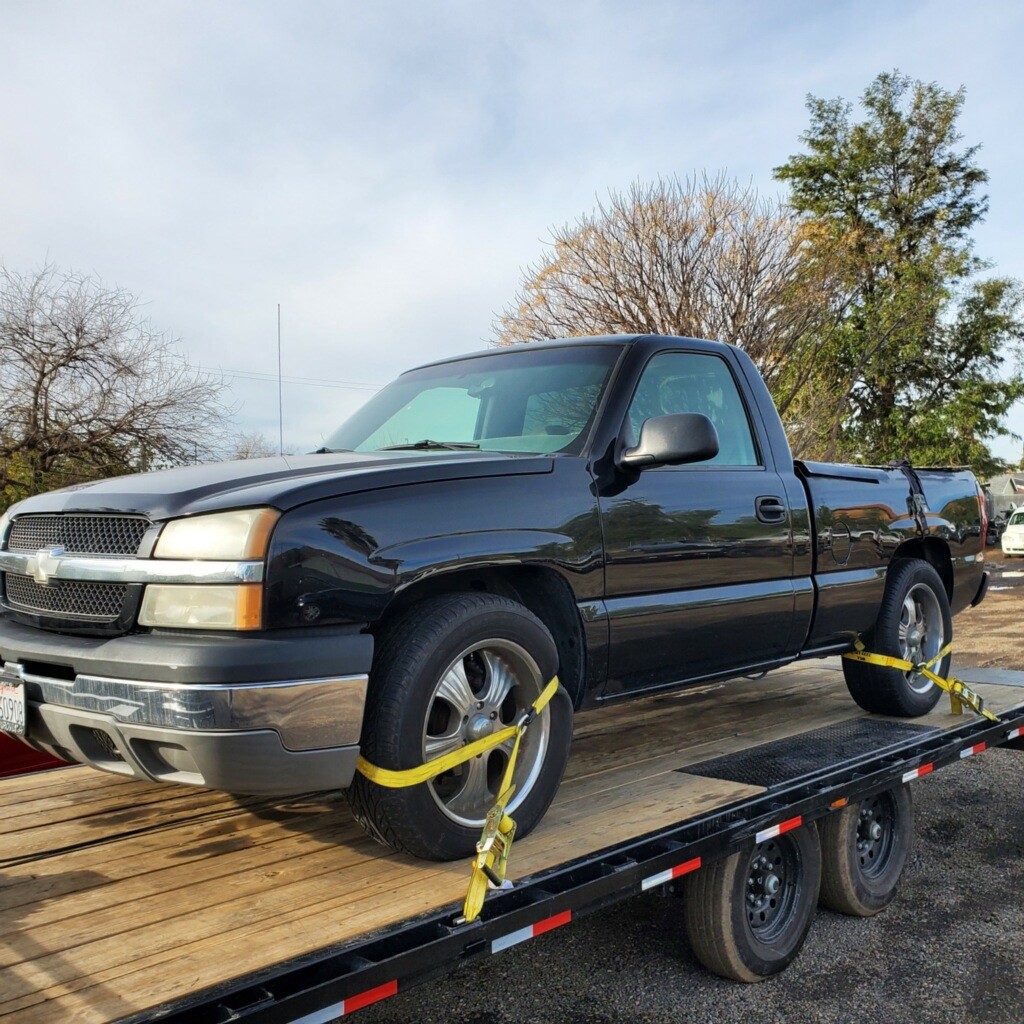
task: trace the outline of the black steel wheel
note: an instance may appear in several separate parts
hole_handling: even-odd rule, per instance
[[[821,861],[817,830],[812,824],[772,838],[714,863],[688,877],[683,888],[685,925],[691,946],[701,963],[715,974],[741,982],[756,982],[781,972],[794,960],[806,940],[818,898],[821,874]]]
[[[833,813],[819,823],[822,853],[822,870],[821,903],[832,910],[853,916],[867,917],[878,913],[894,900],[912,845],[913,825],[913,806],[910,787],[903,785],[867,798]]]

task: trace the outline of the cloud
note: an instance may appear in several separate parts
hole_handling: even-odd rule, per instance
[[[963,124],[967,141],[984,141],[983,160],[992,172],[990,219],[978,232],[979,249],[1004,273],[1024,276],[1017,237],[1024,201],[1016,182],[1024,153],[1018,132],[1017,48],[1024,17],[1016,4],[913,3],[887,8],[864,5],[640,2],[547,4],[238,2],[161,4],[8,2],[0,48],[0,98],[6,117],[0,144],[0,256],[17,268],[52,259],[142,292],[156,322],[181,335],[189,356],[204,365],[271,372],[276,368],[276,302],[284,306],[285,372],[306,377],[383,382],[411,364],[481,346],[494,314],[512,297],[521,267],[538,257],[549,228],[592,207],[595,195],[637,179],[721,167],[772,192],[771,168],[798,147],[805,94],[856,96],[877,71],[893,66],[951,87],[966,81],[970,92]],[[286,384],[286,443],[301,448],[330,430],[366,393]],[[276,434],[276,387],[239,379],[233,384],[245,426]]]

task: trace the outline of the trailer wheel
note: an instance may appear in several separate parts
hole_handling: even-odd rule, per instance
[[[864,641],[870,651],[917,663],[930,660],[952,639],[953,627],[948,597],[943,582],[934,568],[922,559],[900,559],[892,563],[887,573],[885,592],[875,625]],[[869,712],[902,717],[915,717],[928,713],[938,702],[942,692],[923,674],[843,659],[842,663],[846,685],[857,704]],[[932,670],[940,676],[947,676],[952,656],[947,654]]]
[[[704,966],[719,976],[742,982],[757,982],[781,972],[794,960],[805,942],[816,908],[821,876],[821,860],[817,829],[810,824],[719,860],[687,877],[683,888],[685,925],[692,950]]]
[[[374,766],[395,770],[414,767],[514,723],[531,705],[557,670],[559,656],[550,633],[540,620],[519,603],[496,594],[446,594],[422,601],[394,620],[379,636],[365,708],[361,753]],[[355,818],[369,835],[383,844],[428,860],[449,860],[473,855],[487,813],[497,797],[512,746],[511,740],[427,782],[403,788],[385,788],[357,774],[346,793]],[[564,689],[560,691],[530,726],[522,741],[513,778],[516,789],[508,809],[517,824],[517,835],[526,835],[542,818],[560,785],[572,738],[572,703]]]
[[[823,905],[835,911],[853,916],[868,917],[881,912],[894,898],[911,849],[913,829],[913,804],[909,786],[902,785],[849,805],[825,818],[819,824],[822,853],[822,882],[820,900]]]

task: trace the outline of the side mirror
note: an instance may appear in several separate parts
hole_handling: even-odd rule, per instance
[[[715,426],[709,418],[701,414],[691,413],[682,413],[649,417],[642,425],[639,442],[635,447],[622,452],[618,460],[621,467],[637,470],[663,465],[675,465],[699,462],[713,458],[719,453],[719,440]]]

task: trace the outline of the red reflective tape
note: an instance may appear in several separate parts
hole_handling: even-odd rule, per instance
[[[677,878],[697,870],[702,866],[701,857],[697,857],[676,866],[671,869],[671,878]]]
[[[565,910],[565,911],[538,922],[533,925],[533,936],[535,937],[567,924],[571,921],[572,917],[571,910]]]
[[[778,827],[780,835],[789,831],[796,829],[802,825],[802,816],[796,816],[781,823]]]
[[[929,763],[919,767],[917,770],[917,777],[919,778],[930,773],[934,771],[934,764]]]
[[[343,1003],[343,1016],[355,1011],[373,1004],[396,994],[398,990],[398,983],[397,978],[374,988],[345,999]]]

